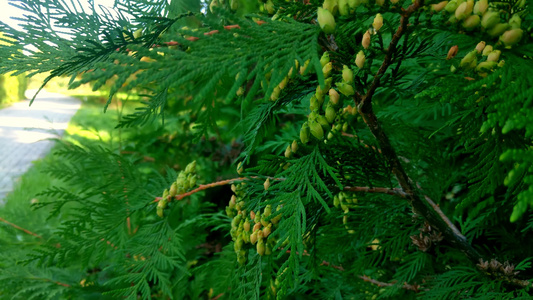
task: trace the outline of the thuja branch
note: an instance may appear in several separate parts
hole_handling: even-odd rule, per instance
[[[398,28],[392,38],[388,48],[387,48],[385,57],[383,62],[379,69],[375,75],[373,80],[365,95],[356,97],[357,100],[361,100],[360,101],[358,109],[364,111],[370,108],[371,110],[371,101],[374,93],[379,86],[381,78],[391,64],[393,55],[395,55],[397,46],[399,41],[403,36],[407,28],[408,24],[409,17],[423,5],[424,0],[417,0],[411,5],[406,9],[402,9],[400,24]]]
[[[409,195],[401,189],[397,188],[392,188],[392,189],[380,187],[353,187],[345,186],[343,190],[346,191],[356,192],[377,193],[382,193],[397,196],[401,196],[399,197],[405,198],[411,195]]]
[[[2,222],[14,228],[22,231],[28,234],[36,237],[42,239],[42,236],[39,235],[21,227],[6,220],[0,217],[0,222]]]
[[[361,99],[354,97],[355,102],[358,106],[358,111],[369,129],[377,140],[383,155],[387,161],[402,190],[406,193],[406,198],[417,213],[423,216],[431,225],[442,233],[444,237],[458,249],[462,251],[471,261],[478,262],[481,257],[479,253],[469,244],[467,240],[454,226],[450,226],[451,222],[445,217],[443,213],[434,209],[418,191],[404,170],[396,153],[390,142],[388,137],[381,126],[372,108],[372,98],[380,82],[380,78],[391,64],[393,56],[397,48],[398,43],[406,31],[409,17],[423,5],[423,0],[417,0],[406,9],[402,9],[400,24],[392,38],[390,43],[384,60],[380,68],[377,72],[372,83],[367,92]]]
[[[59,285],[65,287],[71,287],[71,285],[61,282],[53,280],[47,278],[29,277],[28,278],[28,279],[35,280],[43,281],[53,283],[57,285]]]
[[[177,195],[171,198],[177,201],[181,200],[198,192],[211,188],[235,183],[235,182],[248,180],[258,178],[255,176],[250,177],[241,177],[224,180],[211,183],[207,184],[199,185],[199,187],[188,192]],[[354,187],[346,186],[342,189],[345,191],[356,192],[376,193],[380,193],[397,196],[404,198],[408,196],[404,191],[398,188],[388,189],[390,188],[376,187]],[[273,180],[279,181],[286,180],[283,178],[269,178]],[[163,198],[157,196],[153,202],[158,202]],[[170,197],[168,197],[168,200],[171,200]]]

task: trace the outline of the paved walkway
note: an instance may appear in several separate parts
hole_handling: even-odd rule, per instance
[[[72,117],[80,107],[81,103],[79,100],[59,94],[49,93],[42,90],[30,108],[28,100],[15,103],[9,107],[0,110],[0,205],[5,197],[12,189],[16,180],[30,168],[33,161],[45,156],[53,146],[54,142],[46,139],[57,137],[62,135]],[[29,91],[28,95],[33,96],[34,92]]]

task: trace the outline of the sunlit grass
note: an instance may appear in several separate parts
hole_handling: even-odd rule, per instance
[[[13,191],[9,193],[4,200],[5,205],[0,207],[0,217],[8,221],[42,236],[46,238],[50,237],[64,215],[61,214],[48,220],[50,209],[45,208],[36,210],[32,209],[32,203],[53,201],[52,197],[37,195],[42,191],[53,186],[68,188],[64,183],[50,176],[45,172],[48,167],[54,165],[60,158],[54,155],[54,151],[60,146],[56,145],[47,156],[40,160],[34,162],[33,166],[16,182]],[[120,147],[123,137],[127,132],[115,128],[121,115],[133,112],[133,108],[128,107],[124,108],[117,105],[120,101],[111,105],[107,112],[103,114],[103,105],[100,96],[84,95],[77,97],[83,100],[82,106],[72,118],[62,138],[64,141],[79,145],[97,145],[116,150]],[[8,239],[16,243],[27,243],[38,242],[39,239],[13,227],[5,223],[0,223],[0,240]]]

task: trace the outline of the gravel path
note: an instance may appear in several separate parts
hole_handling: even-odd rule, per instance
[[[49,152],[55,141],[46,140],[62,135],[72,117],[80,107],[81,101],[67,96],[42,91],[30,108],[28,100],[15,103],[9,107],[0,110],[0,203],[11,190],[17,179],[31,167],[33,161],[43,157]],[[29,95],[34,95],[30,91]]]

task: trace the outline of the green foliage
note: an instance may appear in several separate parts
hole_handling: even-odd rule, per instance
[[[489,12],[483,10],[484,1],[450,2],[445,10],[436,13],[440,4],[417,1],[253,1],[117,1],[113,9],[80,6],[77,1],[48,1],[18,0],[13,3],[27,13],[23,32],[0,25],[5,35],[0,72],[31,75],[50,72],[43,85],[58,76],[70,77],[69,88],[91,83],[94,90],[110,89],[100,103],[102,110],[117,114],[116,131],[98,131],[99,115],[88,115],[87,129],[98,132],[95,139],[61,140],[54,152],[54,159],[45,172],[59,183],[39,192],[43,200],[34,204],[38,212],[49,212],[49,221],[41,242],[19,245],[14,227],[7,225],[0,241],[5,247],[0,274],[0,295],[17,299],[36,298],[219,299],[332,299],[510,299],[531,298],[532,218],[529,209],[533,202],[530,102],[533,96],[530,5],[524,1],[488,2]],[[335,22],[317,13],[320,6],[330,9]],[[8,210],[4,211],[17,225],[22,216]],[[325,21],[333,35],[319,30]],[[491,13],[497,25],[486,22]],[[472,28],[469,23],[484,20]],[[506,29],[495,33],[495,26]]]

